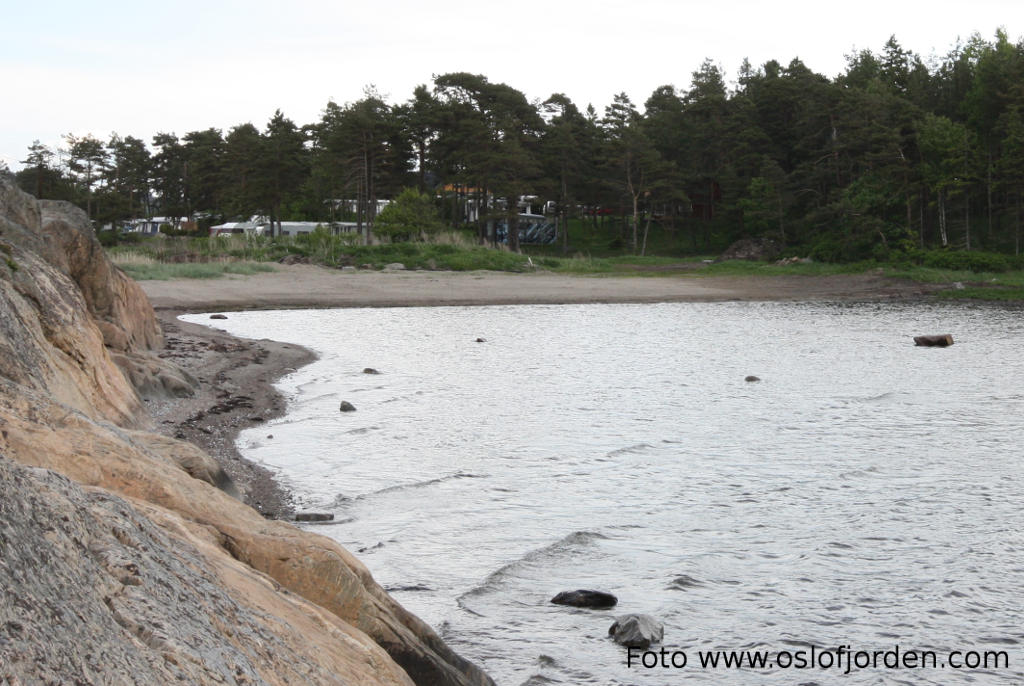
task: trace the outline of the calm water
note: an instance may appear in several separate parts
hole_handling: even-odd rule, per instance
[[[241,434],[244,454],[275,469],[308,509],[335,512],[337,523],[315,528],[355,551],[399,601],[434,626],[455,649],[483,666],[499,684],[663,684],[686,680],[736,684],[1020,683],[1024,677],[1024,412],[1024,318],[1019,310],[953,305],[817,305],[774,303],[722,303],[324,310],[236,313],[217,325],[236,335],[299,342],[320,352],[321,360],[282,380],[291,407],[287,417]],[[705,670],[696,665],[698,650],[796,650],[850,646],[855,650],[890,650],[897,644],[904,650],[1007,650],[1010,670],[868,669],[847,674],[817,669]],[[627,669],[624,649],[605,638],[614,615],[645,612],[665,622],[665,647],[688,653],[687,669]],[[577,610],[548,604],[555,592],[579,588],[606,589],[620,598],[614,611]],[[949,349],[914,348],[912,335],[951,332],[958,342]],[[338,413],[340,400],[352,401],[358,412]]]

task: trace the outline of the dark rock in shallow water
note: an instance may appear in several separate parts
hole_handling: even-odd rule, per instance
[[[940,335],[927,335],[917,336],[913,339],[916,346],[939,347],[947,347],[953,344],[953,338],[951,334],[944,334]]]
[[[761,381],[759,377],[752,375],[750,375],[745,377],[745,381],[748,382],[757,382]]]
[[[549,601],[555,604],[596,609],[605,609],[613,607],[617,604],[617,599],[614,595],[605,592],[589,590],[576,590],[574,591],[567,591],[559,593]]]
[[[212,320],[225,320],[229,318],[225,315],[221,314],[214,314],[210,316],[211,321]]]
[[[304,512],[304,513],[295,513],[295,521],[300,522],[313,522],[334,521],[334,513],[324,513]]]
[[[478,343],[483,343],[487,340],[481,337],[479,337],[474,341]]]
[[[618,643],[624,646],[646,649],[653,643],[660,643],[663,639],[664,630],[662,624],[650,615],[642,614],[629,614],[617,618],[610,628],[608,633]]]
[[[380,373],[377,369],[366,367],[368,368],[364,368],[363,372],[364,374],[375,375],[380,374]]]
[[[674,579],[668,588],[670,590],[684,590],[703,585],[701,582],[687,575],[683,575]]]
[[[340,412],[353,412],[357,410],[350,402],[346,401],[342,401],[339,408]]]

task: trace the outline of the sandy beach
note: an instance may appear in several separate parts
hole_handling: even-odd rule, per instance
[[[267,470],[242,458],[234,444],[240,430],[269,421],[285,412],[283,400],[273,389],[275,380],[316,358],[310,350],[270,340],[241,340],[209,328],[180,321],[176,317],[185,312],[225,312],[254,309],[529,304],[748,301],[867,301],[916,299],[925,296],[934,287],[868,274],[828,276],[724,277],[665,276],[643,277],[566,276],[547,273],[521,274],[490,272],[349,272],[308,265],[276,265],[277,271],[246,276],[229,275],[219,279],[188,279],[140,282],[163,324],[167,347],[160,355],[177,363],[200,381],[193,397],[149,402],[150,411],[160,432],[193,442],[215,457],[239,488],[246,502],[269,517],[289,517],[294,511],[289,495]]]
[[[397,271],[345,271],[309,265],[275,265],[277,271],[245,276],[229,275],[216,280],[188,279],[140,282],[155,308],[195,312],[253,309],[526,304],[763,301],[880,300],[917,298],[935,289],[927,285],[892,279],[875,273],[830,276],[702,277],[689,275],[651,276],[574,276],[545,273]]]

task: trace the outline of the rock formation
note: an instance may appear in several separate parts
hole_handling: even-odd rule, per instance
[[[617,618],[610,628],[608,634],[620,645],[645,649],[654,643],[661,643],[664,635],[664,629],[663,624],[650,615],[644,614],[628,614]]]
[[[217,464],[194,445],[153,433],[140,395],[188,393],[194,381],[153,353],[161,346],[161,331],[141,290],[105,258],[82,211],[64,203],[36,201],[0,175],[0,436],[0,671],[0,683],[305,683],[483,685],[493,683],[482,671],[450,650],[430,628],[391,599],[356,558],[331,540],[264,517],[230,495],[231,485]]]
[[[613,607],[617,604],[618,600],[614,595],[606,592],[590,590],[579,589],[574,591],[564,591],[557,594],[551,599],[550,603],[575,607],[597,609],[607,609]]]

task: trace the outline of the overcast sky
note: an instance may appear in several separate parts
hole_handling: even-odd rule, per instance
[[[1016,42],[1024,30],[1023,0],[865,0],[843,3],[797,0],[523,0],[519,2],[379,0],[359,3],[342,0],[127,2],[120,0],[29,2],[7,2],[0,21],[0,158],[16,169],[33,140],[60,146],[63,133],[92,134],[106,141],[112,132],[149,140],[159,131],[178,133],[251,122],[262,128],[278,107],[299,125],[314,122],[330,98],[341,104],[357,100],[369,83],[394,103],[408,99],[417,84],[431,82],[432,75],[456,71],[479,73],[523,91],[531,101],[563,91],[583,109],[590,102],[601,112],[615,93],[624,91],[640,106],[660,84],[687,88],[691,73],[710,57],[733,81],[744,56],[756,67],[773,58],[785,64],[797,56],[812,69],[831,77],[843,71],[847,54],[866,48],[877,52],[894,33],[903,47],[925,56],[942,54],[977,30],[987,40],[1002,26]]]

